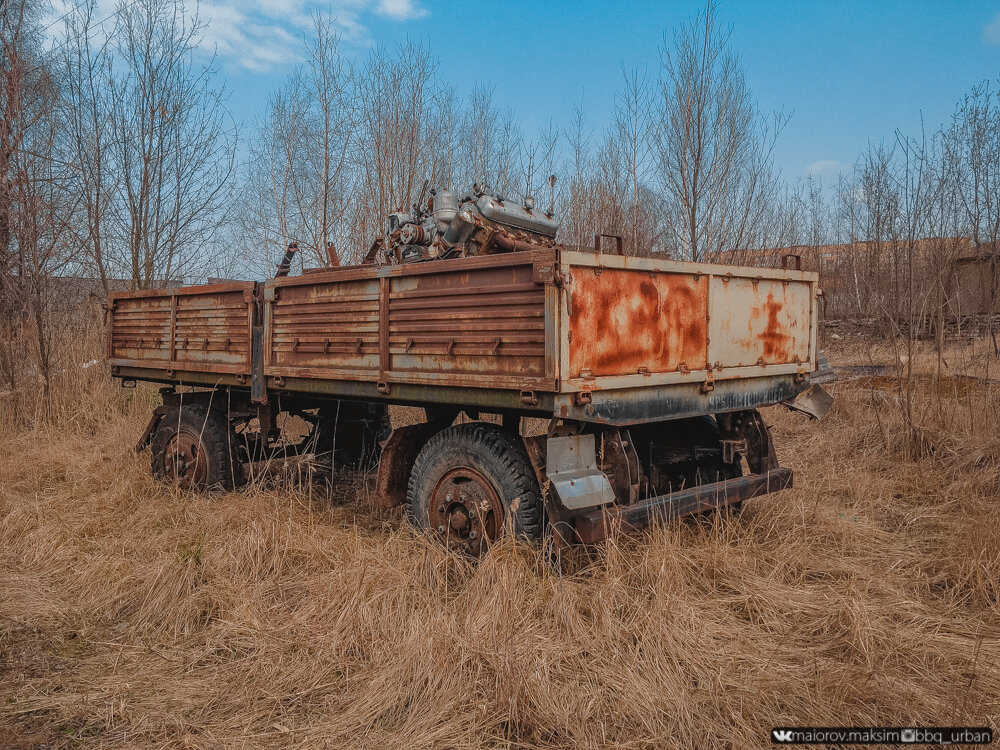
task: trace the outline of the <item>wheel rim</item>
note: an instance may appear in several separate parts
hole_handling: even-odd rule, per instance
[[[183,489],[189,489],[204,485],[207,475],[207,462],[204,456],[203,447],[198,436],[185,431],[180,431],[172,437],[167,445],[164,458],[164,474],[166,478],[174,482]]]
[[[457,468],[449,471],[438,481],[431,495],[429,507],[429,526],[450,548],[478,556],[502,534],[504,514],[502,498],[492,484],[480,472],[467,468]]]

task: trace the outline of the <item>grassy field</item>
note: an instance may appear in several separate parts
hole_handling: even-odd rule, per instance
[[[782,409],[768,409],[780,460],[797,471],[795,489],[747,503],[741,516],[693,519],[576,552],[563,576],[548,570],[535,550],[504,543],[476,566],[447,553],[408,530],[399,511],[382,519],[371,510],[371,477],[345,476],[333,497],[294,476],[269,480],[248,492],[210,497],[180,494],[149,479],[147,454],[131,453],[156,391],[112,391],[98,372],[74,386],[93,401],[70,400],[43,426],[0,430],[0,748],[424,747],[428,748],[525,747],[740,748],[769,746],[769,727],[780,725],[994,725],[1000,716],[1000,388],[954,374],[989,375],[990,356],[974,347],[951,353],[944,379],[917,380],[910,408],[891,379],[860,377],[832,386],[838,402],[826,420],[816,423]],[[893,361],[889,351],[837,341],[829,352],[833,364]],[[939,362],[926,352],[919,363],[930,374]]]

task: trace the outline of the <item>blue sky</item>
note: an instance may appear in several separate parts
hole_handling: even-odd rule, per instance
[[[616,2],[589,0],[538,2],[415,0],[213,0],[201,3],[201,15],[209,21],[205,45],[218,50],[220,70],[228,82],[235,117],[249,122],[300,57],[298,36],[307,32],[310,11],[330,8],[340,21],[345,53],[361,57],[373,43],[393,44],[409,38],[426,42],[440,59],[442,75],[464,95],[480,80],[494,84],[497,102],[512,109],[527,136],[552,119],[558,126],[568,125],[574,104],[583,97],[591,125],[599,130],[607,123],[622,66],[646,68],[655,76],[664,35],[705,7],[703,2]],[[718,7],[720,22],[732,28],[731,46],[742,59],[751,88],[762,108],[791,110],[794,115],[778,143],[776,159],[785,177],[793,180],[811,172],[829,178],[854,159],[869,140],[891,139],[896,128],[916,134],[922,119],[930,132],[949,118],[958,98],[979,80],[1000,78],[1000,0],[951,2],[869,2],[811,1],[741,2],[722,0]],[[101,0],[101,6],[112,7],[114,0]]]

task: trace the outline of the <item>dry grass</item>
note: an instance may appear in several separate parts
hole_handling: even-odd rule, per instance
[[[780,459],[796,470],[796,489],[748,503],[742,517],[682,522],[577,554],[571,574],[559,576],[544,568],[534,550],[504,544],[476,567],[413,535],[396,515],[379,520],[370,509],[370,479],[349,476],[333,503],[303,489],[273,487],[216,497],[180,495],[148,478],[148,457],[129,452],[148,409],[149,391],[115,392],[92,380],[101,411],[65,408],[54,426],[6,430],[0,439],[0,747],[545,747],[738,748],[767,746],[770,726],[792,724],[998,724],[1000,690],[1000,447],[975,422],[997,411],[997,391],[987,385],[941,409],[923,395],[931,451],[923,461],[907,460],[893,442],[902,429],[892,390],[861,381],[836,387],[838,405],[822,424],[771,409]],[[831,358],[863,360],[859,351],[844,347]]]

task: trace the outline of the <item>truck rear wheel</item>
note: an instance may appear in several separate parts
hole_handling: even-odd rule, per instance
[[[237,459],[230,438],[228,421],[223,414],[198,404],[191,404],[172,408],[161,420],[153,437],[151,447],[151,463],[153,477],[176,483],[180,488],[195,490],[218,489],[230,490],[243,483],[243,466]]]
[[[456,425],[443,430],[432,437],[419,453],[412,469],[407,490],[408,516],[414,526],[431,532],[450,548],[477,556],[487,551],[490,544],[509,531],[530,542],[541,538],[543,525],[542,503],[537,480],[519,437],[503,430],[498,425],[476,422]]]

